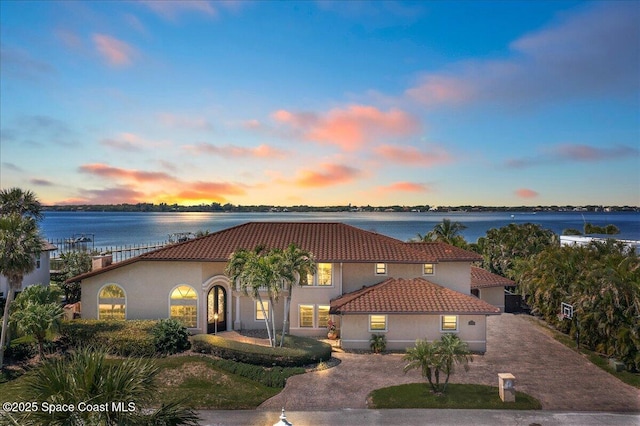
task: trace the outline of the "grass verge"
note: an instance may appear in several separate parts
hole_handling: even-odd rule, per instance
[[[380,409],[385,408],[404,408],[467,409],[500,409],[533,410],[541,409],[541,405],[538,400],[522,392],[516,392],[516,400],[512,403],[505,403],[501,401],[497,387],[473,384],[449,384],[446,393],[441,395],[434,394],[427,383],[413,383],[378,389],[369,394],[370,408]]]

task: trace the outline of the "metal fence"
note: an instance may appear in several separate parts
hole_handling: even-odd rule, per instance
[[[98,255],[111,254],[113,257],[113,262],[119,262],[165,246],[173,242],[168,241],[156,242],[152,243],[115,246],[96,247],[93,240],[79,241],[76,239],[51,239],[47,241],[58,249],[51,251],[51,255],[52,261],[59,258],[61,254],[74,251],[84,251],[88,252],[92,255]]]

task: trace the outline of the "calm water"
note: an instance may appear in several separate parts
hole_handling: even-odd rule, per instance
[[[536,223],[559,234],[566,228],[582,229],[584,221],[600,226],[611,224],[618,226],[622,233],[615,237],[623,239],[640,240],[640,213],[620,212],[613,213],[565,212],[511,213],[507,212],[489,213],[402,213],[380,212],[367,213],[361,212],[319,213],[121,213],[97,212],[46,212],[41,228],[44,235],[49,240],[66,239],[83,234],[91,236],[95,241],[90,244],[100,247],[150,243],[166,241],[172,233],[207,231],[214,232],[233,226],[252,221],[276,221],[341,222],[367,230],[387,235],[404,241],[429,231],[445,217],[468,226],[462,233],[468,242],[474,242],[492,228],[498,228],[513,223]]]

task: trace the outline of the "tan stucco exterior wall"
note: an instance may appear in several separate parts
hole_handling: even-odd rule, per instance
[[[504,287],[490,287],[486,288],[479,289],[479,298],[484,301],[488,303],[501,309],[504,313],[505,305]]]
[[[397,315],[389,314],[387,318],[387,332],[380,332],[386,336],[388,350],[403,350],[414,345],[416,339],[438,340],[444,332],[440,331],[440,315]],[[369,340],[374,332],[369,330],[369,315],[342,315],[341,320],[340,336],[342,347],[346,349],[369,349]],[[475,352],[486,352],[486,317],[482,315],[459,315],[458,320],[459,325],[456,333],[463,341],[467,342],[471,350]]]
[[[41,251],[39,258],[39,268],[38,266],[30,273],[24,276],[21,289],[23,290],[29,286],[39,284],[47,286],[50,284],[50,251]],[[0,275],[0,293],[2,293],[2,297],[7,297],[8,293],[8,280],[4,275]]]

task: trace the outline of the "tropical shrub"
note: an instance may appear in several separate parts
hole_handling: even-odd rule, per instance
[[[152,320],[130,320],[126,321],[110,320],[75,320],[71,321],[63,321],[60,327],[61,343],[63,347],[72,348],[81,348],[90,344],[99,347],[104,347],[111,354],[119,356],[125,356],[150,357],[156,355],[155,339],[152,330],[158,321]]]
[[[261,366],[233,361],[225,359],[214,359],[212,361],[215,366],[230,373],[239,375],[267,386],[277,388],[284,388],[287,378],[295,375],[305,373],[305,369],[301,367],[281,367],[277,366],[270,368],[266,368]]]
[[[114,363],[106,361],[106,351],[85,347],[65,357],[50,358],[27,376],[18,390],[20,400],[36,403],[41,409],[26,412],[17,419],[17,424],[26,425],[144,425],[198,425],[198,416],[193,410],[183,407],[183,402],[173,402],[154,409],[151,405],[157,388],[154,379],[159,369],[151,359],[130,358]],[[71,406],[77,409],[55,410],[48,410],[44,408],[55,404]],[[113,404],[121,404],[119,409]]]
[[[624,244],[609,240],[605,242],[593,242],[586,246],[549,247],[540,253],[521,263],[518,269],[518,279],[521,291],[527,298],[533,312],[560,330],[573,336],[580,332],[580,342],[593,350],[610,357],[614,357],[625,363],[630,370],[640,370],[640,280],[640,258]],[[562,301],[574,305],[574,320],[570,321],[558,318]]]
[[[156,353],[168,355],[182,352],[190,348],[189,335],[186,328],[181,322],[174,319],[161,319],[152,329]]]
[[[383,334],[379,334],[373,333],[370,339],[370,347],[373,353],[380,353],[385,351],[386,349],[386,336]]]
[[[192,351],[202,353],[211,354],[222,358],[244,363],[269,367],[277,366],[286,367],[293,367],[313,364],[330,359],[332,350],[330,345],[313,339],[295,336],[286,336],[284,342],[285,347],[275,348],[250,344],[226,339],[216,335],[201,334],[192,337]]]

